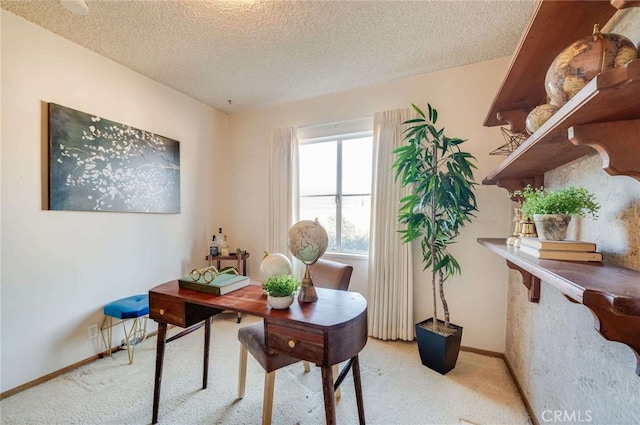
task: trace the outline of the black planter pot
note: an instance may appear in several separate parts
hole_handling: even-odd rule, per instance
[[[455,367],[460,349],[463,327],[451,324],[449,325],[458,331],[456,333],[448,336],[442,335],[424,327],[432,327],[433,319],[429,319],[415,325],[415,330],[420,357],[423,365],[444,375]],[[439,320],[438,323],[444,323]]]

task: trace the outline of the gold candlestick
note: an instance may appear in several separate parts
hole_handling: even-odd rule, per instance
[[[526,237],[530,238],[537,237],[536,231],[535,229],[535,225],[532,219],[528,218],[524,218],[521,223],[522,229],[521,228],[520,238],[516,242],[515,246],[519,248],[521,239]]]
[[[514,209],[514,220],[513,218],[514,226],[514,230],[512,234],[508,237],[506,241],[507,245],[516,245],[519,241],[520,236],[522,229],[522,218],[521,205],[519,202]]]

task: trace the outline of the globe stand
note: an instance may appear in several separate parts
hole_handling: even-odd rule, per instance
[[[290,228],[288,234],[288,248],[291,253],[306,266],[304,277],[301,284],[298,296],[298,301],[304,303],[314,302],[319,300],[311,278],[309,266],[315,263],[326,251],[328,244],[328,235],[326,231],[320,224],[317,218],[314,221],[306,220],[299,221]]]
[[[309,269],[309,265],[307,263],[306,266],[305,273],[303,278],[298,296],[298,302],[313,302],[317,301],[318,297],[310,275]]]

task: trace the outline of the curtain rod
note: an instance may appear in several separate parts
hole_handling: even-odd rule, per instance
[[[297,129],[303,130],[312,129],[318,127],[322,127],[334,125],[336,126],[339,125],[349,123],[365,120],[368,120],[373,119],[373,116],[366,116],[364,117],[355,118],[351,119],[342,121],[334,122],[328,122],[317,124],[313,124],[302,126],[298,126]]]

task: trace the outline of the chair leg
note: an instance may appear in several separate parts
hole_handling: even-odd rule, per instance
[[[262,425],[271,425],[273,402],[274,388],[275,376],[276,370],[268,373],[265,372],[264,392],[263,401],[263,406]]]
[[[310,366],[309,362],[305,361],[303,361],[304,373],[309,373],[310,371]]]
[[[336,364],[332,366],[332,372],[334,379],[334,384],[337,380],[339,375],[339,368],[338,364]],[[341,390],[339,386],[335,393],[334,393],[336,401],[341,399]]]
[[[247,361],[248,353],[246,348],[242,343],[240,348],[239,365],[238,388],[238,397],[239,399],[243,398],[245,394],[246,378]]]

